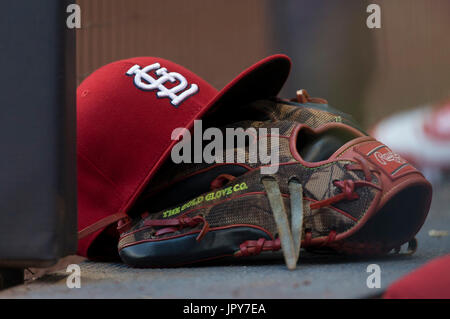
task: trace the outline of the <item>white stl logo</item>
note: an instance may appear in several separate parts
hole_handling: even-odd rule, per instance
[[[172,105],[177,106],[187,98],[198,92],[198,87],[196,84],[192,84],[187,90],[185,90],[188,85],[186,78],[177,72],[170,72],[168,73],[166,68],[161,68],[160,63],[155,63],[142,68],[136,64],[127,71],[126,75],[131,76],[135,75],[134,78],[134,84],[140,89],[147,91],[158,90],[157,95],[160,99],[166,97],[170,99]],[[180,83],[174,87],[169,89],[163,84],[168,81],[172,83],[177,81]],[[160,77],[155,80],[148,72],[154,71]]]

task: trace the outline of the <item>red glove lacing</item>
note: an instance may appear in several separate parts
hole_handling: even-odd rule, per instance
[[[178,231],[179,231],[185,227],[195,227],[200,224],[204,224],[199,234],[196,238],[197,241],[199,241],[205,236],[209,229],[209,224],[203,216],[198,215],[194,217],[183,217],[171,219],[149,219],[144,222],[144,226],[156,227],[164,227],[164,228],[159,229],[155,234],[157,236]],[[166,227],[163,226],[170,226]]]
[[[370,169],[368,163],[362,156],[356,155],[355,158],[358,162],[358,164],[352,164],[346,165],[347,170],[363,170],[365,177],[365,181],[355,181],[351,180],[335,181],[332,183],[336,186],[340,188],[341,192],[333,197],[309,204],[311,209],[317,209],[331,205],[339,202],[343,200],[354,200],[359,198],[359,196],[354,189],[357,187],[366,186],[370,186],[381,190],[381,188],[375,184],[371,183],[372,178]]]

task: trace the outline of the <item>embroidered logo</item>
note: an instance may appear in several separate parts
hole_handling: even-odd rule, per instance
[[[379,163],[383,165],[387,165],[387,162],[395,162],[399,164],[403,164],[408,163],[397,154],[390,151],[385,153],[377,152],[374,153],[374,157],[378,160]]]
[[[391,150],[385,145],[377,141],[369,141],[371,142],[363,143],[355,147],[355,151],[365,157],[376,166],[381,169],[380,171],[389,176],[393,180],[394,180],[409,173],[417,172],[417,170],[404,159],[399,155],[395,153]]]
[[[176,72],[168,72],[167,68],[161,67],[159,63],[155,63],[142,68],[136,64],[127,71],[126,75],[130,76],[134,76],[134,84],[140,89],[147,91],[157,90],[159,92],[156,93],[158,98],[169,98],[171,102],[170,103],[176,107],[186,99],[198,92],[198,85],[192,84],[187,90],[188,82],[184,76]],[[178,84],[171,88],[167,88],[164,84],[167,82],[174,83],[178,82]],[[154,71],[158,78],[154,78],[149,72],[151,72]]]

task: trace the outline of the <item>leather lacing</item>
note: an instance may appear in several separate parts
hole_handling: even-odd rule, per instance
[[[296,98],[292,99],[291,100],[295,102],[302,103],[306,103],[310,102],[311,103],[324,104],[328,104],[328,101],[322,98],[319,98],[311,97],[305,89],[301,89],[296,92]]]
[[[157,227],[165,227],[156,231],[155,235],[160,236],[169,233],[180,231],[185,227],[189,227],[191,228],[196,227],[201,224],[203,225],[201,230],[196,238],[197,241],[200,241],[206,234],[209,230],[210,226],[203,216],[199,215],[193,217],[182,217],[171,219],[149,219],[144,222],[144,226]]]
[[[315,202],[310,204],[310,209],[313,210],[318,209],[338,203],[344,200],[349,200],[347,201],[355,200],[359,198],[356,188],[366,186],[371,186],[381,191],[381,187],[372,183],[372,176],[369,164],[365,158],[359,155],[355,155],[355,160],[358,162],[354,164],[348,164],[344,167],[348,170],[363,170],[365,180],[354,181],[350,179],[339,181],[333,181],[333,185],[339,188],[341,192],[334,196],[320,201]],[[333,246],[333,242],[335,241],[337,234],[336,230],[331,230],[328,235],[327,239],[318,247]],[[312,239],[312,235],[310,230],[305,230],[305,246],[309,246]]]
[[[347,164],[346,167],[347,170],[362,170],[365,176],[365,180],[355,181],[349,179],[341,181],[333,181],[333,185],[339,188],[341,191],[340,193],[330,198],[319,201],[311,204],[310,207],[312,209],[317,209],[337,203],[343,200],[354,200],[359,198],[359,196],[355,190],[358,187],[366,186],[370,186],[380,190],[382,189],[379,186],[371,183],[372,177],[368,162],[360,155],[356,155],[355,158],[358,162],[357,164]]]
[[[129,230],[130,230],[132,224],[132,220],[127,216],[118,221],[117,226],[117,231],[121,234]]]
[[[303,189],[301,184],[296,177],[290,178],[288,185],[290,198],[291,223],[289,226],[289,221],[283,199],[276,176],[266,176],[261,179],[261,181],[266,191],[267,196],[278,232],[278,238],[274,240],[279,240],[282,247],[283,256],[288,269],[292,270],[296,268],[299,257],[303,225]],[[274,244],[271,248],[278,248]]]
[[[210,227],[208,223],[203,216],[199,215],[194,217],[183,217],[172,219],[149,219],[144,222],[143,227],[162,227],[155,232],[155,235],[158,236],[179,231],[186,227],[196,227],[200,224],[204,224],[199,234],[196,238],[197,241],[199,241],[205,236],[208,231]],[[117,229],[120,234],[124,233],[130,230],[132,225],[132,221],[128,216],[118,221]],[[147,218],[150,213],[146,212],[141,215],[142,218]]]
[[[357,181],[350,180],[336,181],[332,182],[335,186],[340,188],[341,192],[333,197],[310,204],[310,209],[317,209],[337,203],[343,200],[354,200],[359,198],[359,196],[356,192],[356,187],[369,186],[381,190],[383,190],[377,185],[372,183],[372,176],[371,169],[367,160],[362,155],[355,155],[355,159],[358,163],[348,164],[344,167],[348,170],[356,170],[363,171],[365,180]],[[374,255],[383,254],[390,250],[385,244],[379,242],[375,243],[357,242],[343,242],[335,243],[336,231],[332,230],[325,241],[321,245],[316,247],[328,246],[340,249],[338,251],[355,254],[366,254],[369,252]],[[417,240],[414,238],[408,242],[407,250],[405,254],[409,255],[414,253],[417,248]],[[305,246],[309,246],[312,238],[311,232],[307,230],[305,236]],[[395,252],[396,254],[400,253],[401,247],[396,247]]]
[[[262,251],[277,251],[281,249],[281,242],[279,238],[272,240],[268,240],[264,238],[261,238],[257,240],[250,240],[246,241],[240,245],[239,250],[233,255],[236,257],[243,257],[259,255]]]

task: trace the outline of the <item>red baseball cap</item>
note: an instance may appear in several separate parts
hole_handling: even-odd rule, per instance
[[[436,258],[394,282],[388,288],[384,293],[382,297],[385,299],[450,299],[450,275],[449,271],[450,267],[450,254]]]
[[[291,64],[290,59],[284,55],[273,55],[260,61],[243,72],[219,92],[204,80],[185,68],[165,59],[152,57],[140,57],[117,61],[102,67],[85,79],[77,89],[77,152],[78,186],[78,228],[79,232],[78,255],[90,257],[89,249],[94,241],[106,227],[124,217],[151,178],[167,157],[177,141],[171,139],[172,130],[179,127],[192,128],[194,120],[201,118],[207,111],[225,107],[237,107],[235,102],[244,103],[277,95],[288,77]]]

